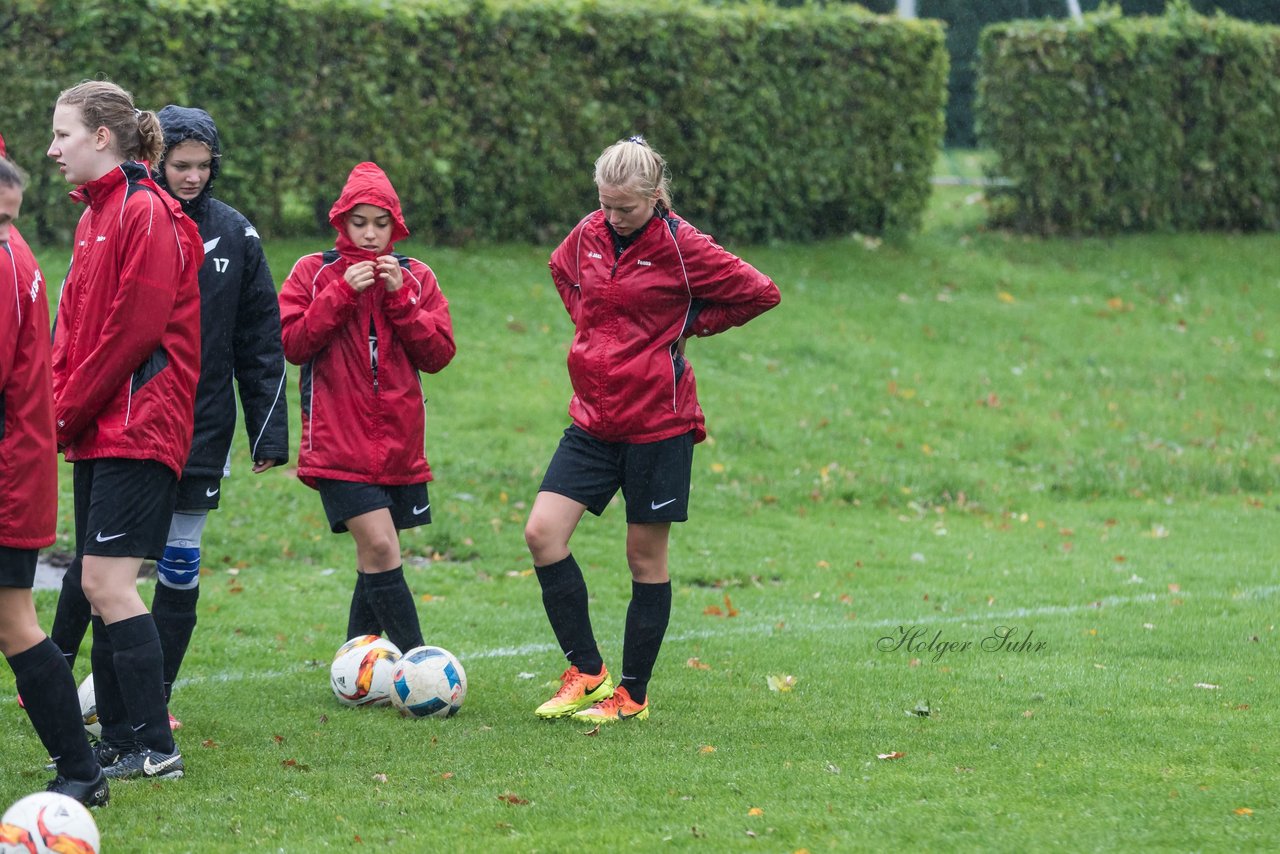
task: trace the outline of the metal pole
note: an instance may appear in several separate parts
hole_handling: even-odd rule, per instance
[[[896,9],[899,17],[913,19],[917,17],[916,6],[916,0],[897,0]]]
[[[1077,22],[1082,21],[1082,14],[1079,0],[1066,0],[1066,4],[1068,13],[1073,20]]]

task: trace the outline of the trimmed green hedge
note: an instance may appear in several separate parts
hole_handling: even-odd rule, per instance
[[[1204,17],[1181,5],[1160,18],[1125,18],[1112,11],[1086,16],[1084,23],[1020,22],[994,26],[983,32],[979,89],[980,134],[997,155],[994,172],[1013,181],[993,207],[993,221],[1027,231],[1043,233],[1092,233],[1131,230],[1280,229],[1280,28],[1248,24],[1224,17]]]
[[[351,165],[366,158],[384,166],[402,195],[411,229],[426,241],[555,240],[596,203],[590,168],[600,150],[620,137],[642,132],[671,162],[675,208],[723,239],[756,241],[904,231],[916,228],[929,194],[928,179],[942,135],[947,61],[942,30],[935,22],[905,22],[850,7],[774,8],[758,4],[719,9],[666,0],[635,4],[620,0],[456,0],[373,3],[356,0],[13,0],[0,15],[0,78],[8,81],[0,122],[13,156],[34,175],[23,218],[36,220],[43,236],[65,236],[76,214],[58,174],[42,165],[51,108],[58,91],[86,77],[105,76],[130,88],[144,108],[174,102],[208,108],[220,125],[226,157],[219,193],[272,234],[317,232]]]

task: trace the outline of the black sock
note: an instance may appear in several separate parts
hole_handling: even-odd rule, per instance
[[[69,666],[73,668],[81,645],[90,623],[91,615],[91,606],[83,592],[81,584],[82,558],[77,556],[69,566],[64,576],[53,623],[49,636],[62,652]]]
[[[110,636],[101,618],[94,615],[92,622],[91,664],[94,680],[95,700],[103,741],[116,745],[131,745],[135,740],[115,671],[114,651]]]
[[[87,739],[80,714],[76,683],[58,647],[50,639],[46,638],[34,646],[7,659],[13,670],[18,691],[22,698],[28,715],[44,746],[55,763],[59,774],[77,780],[92,780],[98,776],[98,763]]]
[[[560,561],[534,569],[542,589],[542,601],[555,635],[567,659],[583,673],[594,675],[600,673],[604,665],[595,640],[590,620],[587,588],[579,566],[571,554]]]
[[[349,612],[347,631],[347,639],[365,635],[382,635],[382,626],[377,616],[366,597],[366,573],[357,571]]]
[[[667,628],[671,610],[671,581],[657,584],[646,584],[633,581],[633,593],[627,614],[624,641],[622,674],[618,687],[625,687],[634,701],[643,704],[647,697],[647,686]]]
[[[159,637],[154,621],[148,612],[106,626],[114,651],[115,674],[128,712],[127,716],[135,732],[135,738],[145,746],[163,753],[171,753],[174,749],[163,688],[163,663]],[[98,678],[95,666],[95,690]]]
[[[415,601],[404,577],[402,566],[388,571],[376,573],[365,573],[364,586],[366,601],[381,626],[385,628],[387,638],[404,652],[424,644]]]
[[[196,607],[200,590],[199,586],[182,589],[170,587],[162,582],[158,581],[150,610],[158,633],[163,657],[163,681],[166,703],[171,695],[172,686],[180,669],[197,621]]]

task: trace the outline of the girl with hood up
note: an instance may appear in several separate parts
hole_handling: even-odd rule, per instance
[[[424,451],[425,408],[420,372],[437,373],[451,361],[456,351],[448,305],[430,268],[421,261],[392,252],[395,243],[409,236],[398,196],[382,169],[367,161],[354,167],[328,219],[338,233],[334,249],[301,257],[282,286],[280,302],[285,358],[301,366],[300,389],[302,416],[298,477],[318,491],[333,533],[350,532],[355,542],[357,571],[346,636],[384,635],[403,651],[424,644],[415,604],[403,573],[398,531],[431,522],[427,483],[433,478]]]
[[[221,166],[221,142],[213,118],[202,109],[168,105],[157,113],[164,138],[164,153],[151,172],[156,184],[168,192],[198,226],[206,257],[199,271],[201,342],[200,374],[196,390],[192,447],[182,472],[165,548],[157,563],[157,582],[151,610],[159,633],[164,662],[163,677],[166,701],[182,664],[197,621],[202,536],[209,511],[218,508],[222,494],[222,478],[230,472],[230,450],[237,420],[236,391],[238,387],[255,474],[288,461],[288,419],[285,401],[285,372],[276,289],[256,230],[243,215],[211,194]],[[80,588],[81,565],[77,559],[66,573],[51,636],[73,665],[90,619],[89,606]],[[176,729],[182,725],[170,714],[170,727]]]

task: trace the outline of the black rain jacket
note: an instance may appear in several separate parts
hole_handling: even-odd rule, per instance
[[[210,195],[220,169],[220,141],[214,120],[205,110],[169,105],[157,113],[164,131],[166,152],[186,139],[206,143],[214,153],[210,180],[201,195],[190,201],[179,200],[185,213],[197,223],[206,255],[199,273],[202,342],[201,369],[195,400],[194,438],[183,476],[220,477],[229,474],[229,454],[238,416],[233,381],[238,388],[252,460],[286,462],[289,458],[288,414],[279,307],[274,283],[256,230],[242,214]],[[154,170],[156,183],[174,195],[165,178],[163,158]]]

